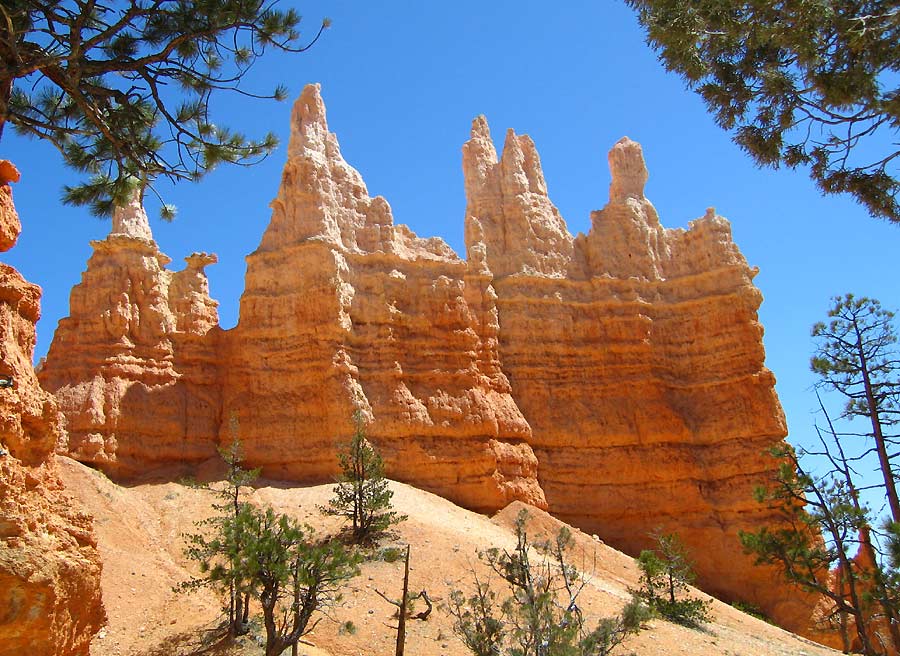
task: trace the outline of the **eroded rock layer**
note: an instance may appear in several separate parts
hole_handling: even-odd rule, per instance
[[[55,399],[40,387],[32,365],[35,342],[35,325],[40,313],[40,287],[25,281],[15,269],[0,262],[0,656],[62,656],[88,654],[90,640],[106,619],[100,596],[100,560],[92,530],[92,521],[66,493],[57,471],[53,450],[64,437]],[[20,229],[8,182],[18,179],[8,162],[0,162],[0,234],[5,235],[0,250],[5,250],[16,241]]]
[[[216,262],[216,256],[198,252],[187,258],[187,269],[174,273],[165,268],[170,260],[157,247],[138,196],[126,207],[116,209],[108,238],[92,242],[94,251],[80,284],[72,288],[69,317],[61,320],[40,373],[41,384],[55,394],[67,419],[68,453],[85,462],[102,464],[105,470],[119,476],[135,475],[155,465],[202,460],[214,456],[220,417],[218,302],[211,300],[204,266]]]
[[[68,418],[71,454],[125,476],[159,464],[201,460],[238,428],[248,462],[272,478],[324,482],[336,473],[338,443],[353,433],[353,412],[362,411],[369,435],[385,456],[388,474],[478,510],[495,510],[516,499],[535,504],[633,554],[650,544],[653,530],[676,531],[691,549],[704,588],[723,597],[754,603],[787,627],[804,628],[810,605],[778,587],[775,573],[755,568],[741,550],[736,534],[770,519],[753,500],[753,487],[768,480],[774,467],[765,451],[787,433],[772,374],[765,368],[754,273],[732,241],[729,223],[710,210],[687,229],[665,230],[643,190],[648,177],[639,145],[624,138],[610,152],[612,180],[607,207],[592,214],[591,231],[573,238],[550,199],[536,149],[530,138],[509,132],[499,158],[484,118],[477,118],[462,155],[467,199],[466,260],[459,259],[441,239],[422,239],[395,223],[386,200],[370,196],[360,175],[342,158],[336,137],[329,132],[318,86],[308,86],[294,106],[288,156],[268,227],[257,250],[250,255],[238,326],[221,332],[202,267],[215,260],[202,254],[189,257],[186,271],[169,273],[138,202],[117,212],[111,236],[99,242],[72,300],[72,316],[61,322],[41,375]]]
[[[729,223],[710,210],[686,230],[664,230],[643,191],[648,176],[639,145],[623,138],[609,154],[612,181],[608,206],[593,214],[590,233],[572,238],[547,196],[540,165],[529,139],[510,133],[498,162],[484,118],[478,118],[463,152],[467,195],[467,248],[493,272],[501,332],[501,361],[518,404],[533,430],[531,443],[539,460],[539,478],[551,511],[563,520],[600,535],[614,546],[634,554],[653,545],[652,531],[677,532],[690,548],[703,588],[721,596],[756,603],[781,622],[803,628],[809,615],[808,606],[772,583],[773,572],[755,568],[741,550],[737,532],[775,518],[754,501],[753,488],[769,479],[774,461],[764,452],[786,435],[785,420],[774,390],[774,376],[766,369],[757,312],[762,296],[752,283],[754,273],[732,241]]]
[[[359,173],[343,161],[335,135],[329,134],[318,86],[308,86],[294,107],[288,157],[271,221],[256,252],[250,255],[238,326],[228,333],[229,365],[222,413],[238,417],[249,463],[263,466],[266,474],[295,480],[326,481],[336,473],[336,442],[353,432],[352,415],[357,408],[365,414],[369,436],[380,448],[390,476],[428,489],[471,508],[496,509],[517,498],[544,507],[544,498],[536,479],[537,462],[529,445],[530,430],[512,398],[498,359],[496,297],[486,277],[469,269],[440,238],[420,239],[405,226],[394,224],[388,203],[382,197],[370,198]]]

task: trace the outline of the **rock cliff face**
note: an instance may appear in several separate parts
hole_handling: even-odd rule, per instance
[[[367,417],[369,437],[380,447],[390,477],[410,482],[474,509],[496,509],[517,498],[544,507],[545,501],[536,479],[537,462],[528,443],[531,431],[512,398],[498,359],[498,327],[494,293],[482,271],[473,272],[440,238],[420,239],[405,226],[394,225],[389,205],[382,197],[370,198],[359,174],[342,159],[336,137],[329,132],[318,86],[307,86],[294,108],[288,156],[278,197],[272,202],[273,216],[258,249],[250,255],[238,326],[228,333],[228,363],[222,413],[238,417],[248,460],[276,477],[324,482],[337,473],[336,440],[352,433],[351,415],[357,407]]]
[[[35,325],[40,313],[40,288],[28,282],[13,268],[0,262],[0,379],[5,383],[0,389],[0,655],[62,656],[88,653],[90,640],[106,619],[100,597],[100,564],[90,516],[78,511],[72,499],[66,495],[58,474],[53,451],[63,435],[55,399],[40,387],[32,366],[35,342]],[[0,162],[0,234],[5,235],[0,250],[6,250],[16,241],[20,230],[8,182],[18,180],[18,175],[8,162]]]
[[[809,614],[807,605],[772,585],[772,572],[756,568],[741,552],[737,534],[771,518],[753,499],[753,488],[768,479],[774,463],[764,451],[787,435],[783,414],[774,390],[774,376],[766,369],[757,312],[762,296],[752,283],[754,273],[733,243],[728,222],[710,210],[686,230],[665,230],[643,192],[648,176],[639,144],[624,138],[608,156],[612,177],[608,205],[592,215],[591,232],[573,239],[547,196],[539,161],[529,139],[510,133],[498,162],[483,118],[478,118],[463,152],[467,195],[467,247],[493,272],[501,330],[501,361],[517,402],[532,429],[532,444],[539,461],[539,478],[551,512],[568,522],[598,534],[614,546],[634,554],[652,545],[651,531],[679,532],[690,550],[703,588],[720,596],[751,601],[781,621],[798,627]]]
[[[218,348],[219,336],[217,303],[210,299],[204,267],[217,259],[202,252],[188,257],[186,270],[174,273],[164,267],[170,260],[157,247],[138,196],[128,206],[115,210],[111,232],[106,239],[92,242],[94,250],[80,284],[72,289],[69,317],[61,320],[39,378],[43,386],[54,393],[67,420],[68,452],[81,461],[102,464],[105,470],[116,475],[134,475],[155,464],[199,461],[214,455],[219,422]]]
[[[590,233],[573,237],[550,199],[537,152],[530,138],[509,133],[499,158],[484,118],[476,119],[462,155],[468,206],[465,222],[467,258],[462,261],[440,238],[420,239],[405,226],[395,225],[387,201],[370,197],[360,174],[345,162],[328,127],[318,86],[309,86],[294,106],[286,167],[270,223],[257,250],[250,255],[239,323],[232,331],[220,332],[203,268],[215,258],[198,253],[179,274],[167,271],[138,201],[118,212],[110,237],[99,242],[72,300],[72,317],[61,321],[41,377],[56,394],[69,422],[70,453],[124,476],[163,463],[196,461],[213,454],[216,443],[229,442],[235,417],[249,463],[271,477],[310,482],[327,481],[336,471],[336,443],[351,435],[353,410],[360,409],[393,477],[427,489],[475,510],[495,510],[516,499],[535,504],[631,553],[649,545],[652,530],[676,530],[691,549],[704,587],[721,596],[756,603],[778,621],[798,629],[809,615],[807,603],[773,585],[774,573],[754,568],[741,552],[737,532],[769,519],[753,500],[752,487],[766,480],[774,465],[763,452],[787,433],[772,374],[765,368],[754,273],[732,241],[729,223],[710,210],[686,230],[665,230],[643,190],[648,177],[639,145],[625,138],[609,153],[612,178],[607,206],[593,214]]]

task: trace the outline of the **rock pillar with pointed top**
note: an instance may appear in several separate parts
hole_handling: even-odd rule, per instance
[[[470,140],[463,146],[463,167],[467,199],[466,222],[466,243],[468,253],[484,252],[488,269],[497,277],[521,273],[560,277],[565,275],[572,256],[572,239],[561,216],[549,199],[539,157],[532,141],[527,135],[516,135],[511,129],[507,133],[502,156],[498,162],[486,119],[481,116],[474,120]]]
[[[492,274],[492,288],[496,290],[501,367],[511,381],[513,396],[532,429],[532,444],[539,461],[539,479],[552,513],[634,554],[652,545],[648,534],[659,529],[678,532],[692,551],[703,588],[724,597],[752,600],[780,621],[798,629],[809,619],[810,604],[770,584],[773,573],[756,568],[742,552],[736,533],[775,517],[754,503],[753,487],[769,480],[775,465],[764,453],[767,447],[780,443],[786,431],[771,372],[765,369],[757,310],[762,297],[752,283],[754,273],[731,240],[729,223],[711,211],[684,230],[665,230],[643,189],[649,177],[640,145],[624,137],[609,152],[611,179],[608,204],[593,214],[591,232],[573,239],[550,201],[532,142],[510,132],[499,163],[483,116],[477,118],[463,153],[467,197],[466,236],[470,267]]]
[[[135,190],[126,204],[114,208],[112,219],[112,234],[124,235],[135,238],[149,241],[153,240],[148,218],[142,202],[142,195],[140,190]]]
[[[96,464],[112,475],[129,476],[157,467],[205,459],[215,454],[215,439],[218,429],[218,395],[201,394],[199,401],[191,386],[216,369],[215,334],[210,330],[217,323],[216,302],[210,299],[203,266],[216,260],[204,254],[189,260],[187,270],[174,274],[165,267],[171,260],[159,251],[137,192],[125,207],[115,208],[110,235],[106,239],[91,242],[94,250],[80,283],[72,289],[69,316],[60,321],[40,375],[42,385],[55,394],[67,419],[68,438],[67,452],[80,460]],[[186,334],[208,338],[208,344],[180,347]]]
[[[0,655],[37,654],[56,656],[87,656],[92,638],[106,620],[100,592],[100,559],[90,516],[81,511],[79,504],[65,493],[53,451],[64,435],[55,399],[39,386],[32,364],[35,344],[35,326],[40,314],[40,287],[28,282],[13,268],[0,262],[0,375],[11,384],[0,389],[0,610]],[[5,251],[16,241],[20,228],[8,183],[19,179],[10,163],[0,160],[0,251]]]
[[[228,334],[229,354],[223,404],[224,416],[234,413],[241,427],[248,464],[262,467],[267,476],[322,482],[332,480],[338,466],[337,445],[353,435],[353,410],[360,409],[368,421],[367,434],[383,454],[388,475],[440,494],[473,509],[496,510],[517,498],[543,507],[545,501],[536,480],[536,461],[528,442],[530,430],[511,397],[497,358],[497,316],[489,277],[474,273],[440,238],[421,239],[404,225],[395,225],[387,200],[370,197],[359,173],[344,161],[335,135],[329,132],[318,84],[305,87],[293,110],[288,158],[270,221],[258,249],[250,255],[238,326]]]

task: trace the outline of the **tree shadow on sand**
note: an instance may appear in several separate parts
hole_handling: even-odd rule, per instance
[[[229,635],[226,624],[216,621],[203,626],[187,630],[167,637],[158,644],[150,648],[139,652],[135,652],[134,656],[232,656],[243,653],[242,646],[245,639],[236,640]]]

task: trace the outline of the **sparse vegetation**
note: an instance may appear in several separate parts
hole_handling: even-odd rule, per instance
[[[235,533],[243,536],[244,551],[241,560],[242,573],[250,583],[261,605],[266,633],[265,656],[279,656],[286,648],[295,646],[300,638],[314,628],[319,621],[312,622],[314,614],[335,605],[341,598],[340,590],[346,581],[358,574],[359,556],[350,552],[336,540],[317,541],[312,529],[283,514],[277,514],[270,508],[263,511],[247,504],[243,506],[235,523]]]
[[[648,610],[638,599],[632,599],[617,617],[601,619],[594,629],[590,629],[577,602],[587,583],[586,577],[567,561],[567,556],[573,545],[571,534],[565,527],[552,540],[536,545],[529,543],[526,528],[528,513],[522,510],[515,523],[517,545],[512,553],[494,548],[479,553],[479,559],[504,581],[510,595],[501,601],[489,583],[473,572],[475,592],[469,595],[458,589],[452,589],[447,607],[454,620],[454,632],[474,656],[605,656],[612,653],[630,635],[639,631],[643,622],[650,617]],[[540,562],[531,562],[535,549],[544,553]]]
[[[757,563],[779,567],[788,581],[823,599],[823,624],[842,635],[844,649],[871,655],[900,650],[900,578],[895,551],[899,525],[892,520],[900,515],[894,464],[897,436],[887,429],[897,424],[900,400],[900,359],[892,313],[884,310],[876,300],[848,295],[834,298],[828,321],[814,324],[812,334],[818,346],[810,367],[821,378],[816,393],[824,423],[815,425],[818,447],[806,448],[776,447],[771,453],[781,462],[774,482],[755,491],[759,502],[781,510],[781,522],[740,535],[746,551],[756,556]],[[845,403],[837,424],[831,417],[818,391],[837,391]],[[880,482],[873,483],[866,470],[880,473]]]
[[[738,601],[734,601],[729,604],[734,608],[746,614],[770,624],[774,624],[770,618],[757,606],[748,602]]]
[[[403,558],[404,552],[403,550],[397,547],[386,547],[379,550],[376,555],[376,560],[380,560],[387,563],[393,563]]]
[[[265,656],[278,656],[288,647],[295,647],[300,638],[314,628],[313,615],[339,602],[342,583],[357,574],[360,558],[335,540],[318,540],[310,527],[301,525],[294,519],[271,509],[259,510],[243,498],[243,492],[258,475],[258,470],[246,470],[241,466],[243,459],[236,418],[231,417],[232,444],[219,451],[227,466],[224,485],[210,486],[222,501],[212,505],[219,514],[196,524],[203,532],[187,536],[186,557],[199,563],[201,575],[182,584],[178,589],[189,590],[209,586],[220,590],[226,598],[229,634],[235,636],[246,634],[249,626],[250,598],[254,597],[260,602],[266,634]]]
[[[341,472],[334,494],[328,505],[320,509],[326,514],[344,517],[351,521],[351,536],[354,543],[359,544],[373,541],[394,525],[405,520],[406,516],[393,512],[391,500],[393,495],[384,476],[384,467],[382,459],[376,449],[366,439],[363,414],[358,409],[354,414],[356,429],[354,435],[339,456]]]
[[[227,609],[229,632],[234,636],[246,633],[252,584],[247,579],[242,567],[245,549],[245,535],[236,529],[238,518],[246,502],[241,499],[244,492],[258,476],[259,470],[247,470],[242,467],[243,455],[239,435],[239,424],[236,416],[231,415],[229,428],[232,439],[231,444],[219,451],[227,467],[225,478],[222,485],[193,485],[214,491],[220,501],[212,506],[218,514],[210,518],[197,523],[198,528],[212,529],[186,536],[188,544],[186,555],[199,563],[202,576],[183,583],[181,589],[188,590],[205,586],[211,586],[227,592]]]
[[[656,550],[643,550],[637,561],[641,572],[640,587],[635,593],[651,610],[668,620],[687,626],[695,627],[709,621],[709,610],[711,602],[687,595],[690,585],[695,578],[685,547],[676,534],[659,534],[654,536],[657,543]]]

